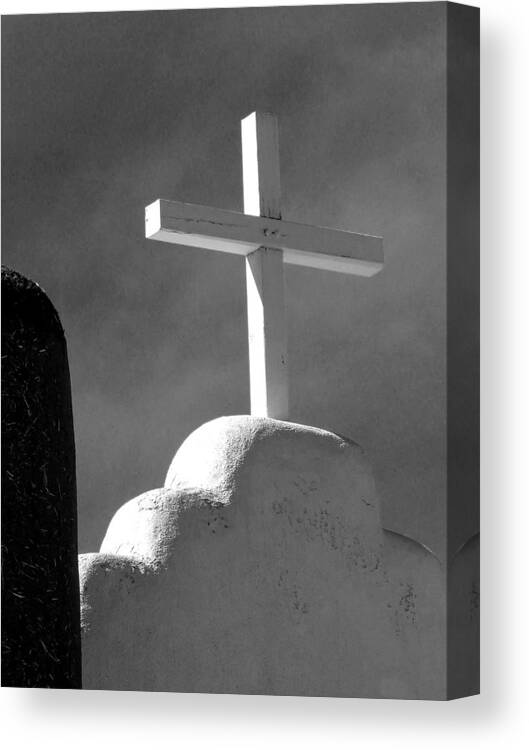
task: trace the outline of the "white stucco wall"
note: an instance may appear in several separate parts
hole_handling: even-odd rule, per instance
[[[443,573],[437,559],[417,543],[381,529],[377,497],[371,471],[361,449],[350,441],[322,430],[269,419],[241,416],[213,420],[192,433],[174,456],[164,486],[125,503],[111,522],[99,553],[80,556],[83,645],[83,684],[85,688],[347,696],[443,698],[445,693],[445,606]]]

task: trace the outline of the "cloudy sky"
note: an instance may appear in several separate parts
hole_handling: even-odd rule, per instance
[[[3,17],[3,262],[38,281],[58,308],[67,336],[72,381],[78,473],[80,551],[97,551],[112,514],[123,502],[146,490],[161,486],[173,454],[190,431],[215,416],[249,412],[244,261],[234,256],[144,240],[144,207],[159,196],[242,211],[240,120],[256,108],[276,112],[280,121],[283,216],[287,219],[385,236],[386,267],[377,277],[367,279],[289,266],[286,270],[292,420],[323,427],[351,437],[365,448],[373,463],[386,526],[414,537],[442,556],[445,542],[445,132],[445,34],[442,3]],[[461,542],[475,529],[461,528]]]

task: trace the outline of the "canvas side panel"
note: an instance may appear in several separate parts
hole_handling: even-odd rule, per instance
[[[479,693],[479,345],[479,248],[479,9],[447,2],[447,441],[447,487],[447,611],[447,698],[451,699]]]

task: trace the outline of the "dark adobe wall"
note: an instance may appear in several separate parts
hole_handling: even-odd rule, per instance
[[[2,656],[2,686],[18,687],[81,688],[79,593],[77,565],[77,530],[75,454],[69,372],[65,337],[57,312],[40,287],[14,271],[2,268]]]

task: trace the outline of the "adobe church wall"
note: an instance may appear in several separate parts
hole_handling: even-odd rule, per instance
[[[243,416],[217,419],[200,427],[182,444],[169,469],[164,488],[152,490],[126,503],[114,516],[99,552],[80,557],[84,688],[419,698],[445,697],[445,624],[444,574],[437,559],[417,543],[381,529],[375,484],[363,451],[352,442],[323,430],[269,419]]]

